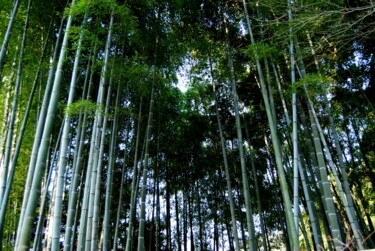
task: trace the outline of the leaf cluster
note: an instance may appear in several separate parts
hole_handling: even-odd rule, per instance
[[[278,50],[276,47],[272,46],[262,43],[254,43],[256,44],[251,44],[244,48],[242,51],[245,55],[246,56],[253,60],[260,60],[266,58],[276,58],[282,54],[282,51]]]
[[[320,93],[324,92],[328,85],[333,82],[333,79],[329,77],[319,74],[315,73],[311,73],[306,75],[307,76],[303,78],[292,84],[292,86],[291,91],[294,92],[303,89],[305,85],[310,94],[310,95],[315,96],[319,94]]]
[[[93,102],[89,100],[80,100],[66,106],[65,110],[65,114],[66,114],[69,116],[73,116],[78,115],[83,112],[89,114],[89,115],[93,115],[97,110],[102,111],[103,109],[102,107]]]

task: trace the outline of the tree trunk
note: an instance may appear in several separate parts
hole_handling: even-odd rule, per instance
[[[252,213],[251,201],[249,189],[248,177],[243,147],[242,130],[238,105],[239,101],[238,95],[237,93],[235,79],[233,62],[231,50],[229,46],[229,42],[227,37],[227,44],[228,62],[230,70],[230,74],[232,90],[232,96],[234,103],[235,116],[237,133],[238,145],[240,156],[241,171],[243,188],[245,198],[245,202],[247,223],[247,229],[249,234],[249,238],[250,246],[251,250],[257,250],[257,242],[255,236],[255,230]],[[226,28],[226,34],[228,34],[227,26]]]
[[[103,235],[103,251],[110,250],[109,244],[110,238],[110,223],[112,195],[113,179],[113,172],[115,161],[116,141],[118,122],[119,98],[120,88],[119,90],[120,85],[118,83],[117,88],[117,92],[115,106],[115,111],[111,135],[111,141],[109,153],[109,161],[107,171],[106,187],[105,202],[105,207],[103,225],[104,232]]]
[[[142,96],[141,98],[139,108],[138,121],[136,139],[135,151],[134,158],[134,162],[132,178],[131,189],[130,208],[129,219],[127,235],[125,251],[130,251],[132,247],[133,238],[132,237],[133,227],[135,215],[136,205],[137,182],[138,172],[138,153],[139,145],[140,131],[140,127],[142,115],[141,110],[142,112]]]
[[[63,29],[64,19],[62,19],[59,30],[59,35],[56,41],[52,62],[50,65],[49,73],[42,104],[39,114],[38,118],[38,122],[36,126],[36,130],[30,159],[28,168],[27,177],[25,185],[23,198],[20,216],[17,231],[16,243],[15,246],[18,247],[20,235],[23,224],[24,217],[33,180],[35,171],[35,165],[37,160],[38,152],[41,140],[43,135],[43,131],[47,114],[49,101],[51,88],[53,87],[54,80],[54,76],[57,66],[57,62],[59,55],[61,38],[64,34]]]
[[[23,224],[20,230],[20,238],[18,250],[27,250],[30,244],[30,237],[33,223],[35,216],[36,211],[37,203],[40,193],[42,175],[44,171],[45,167],[45,163],[47,156],[49,145],[49,141],[54,123],[55,118],[54,118],[57,108],[59,94],[61,81],[62,77],[62,67],[66,57],[68,42],[68,34],[72,21],[72,17],[73,16],[69,15],[59,59],[52,91],[48,109],[48,116],[46,117],[45,126],[43,131],[43,135],[38,152],[38,155],[35,168],[35,172],[34,177],[31,188],[29,198],[24,198],[28,200],[24,218]],[[39,121],[40,124],[45,121]],[[73,6],[75,0],[72,1]]]
[[[86,111],[80,113],[77,136],[78,140],[77,144],[78,148],[75,155],[76,159],[74,163],[73,170],[72,179],[69,197],[68,203],[67,216],[67,220],[65,230],[65,238],[64,251],[70,251],[72,248],[71,244],[74,239],[72,237],[73,233],[74,219],[76,218],[77,212],[76,207],[79,200],[79,194],[81,193],[82,189],[77,190],[80,184],[83,170],[83,160],[84,142],[86,138],[87,120],[88,115]],[[94,69],[93,67],[95,59],[96,49],[96,44],[94,50],[93,56],[94,55],[93,59],[89,61],[87,68],[86,74],[90,75],[89,80],[86,76],[85,82],[88,80],[89,84],[85,98],[85,99],[89,100],[90,93],[92,85]]]
[[[64,118],[62,138],[60,148],[60,152],[58,164],[57,185],[55,205],[53,230],[52,250],[60,250],[60,239],[61,217],[62,212],[64,187],[67,162],[68,152],[69,135],[71,123],[71,114],[66,113]],[[68,100],[67,104],[68,106],[72,104],[74,99],[77,80],[79,63],[80,63],[81,50],[82,46],[83,34],[81,31],[77,49],[75,53],[75,57],[73,69],[70,84]],[[87,11],[83,21],[83,25],[85,24],[87,16]]]
[[[12,12],[7,28],[3,41],[0,52],[0,82],[2,82],[2,75],[3,67],[5,63],[5,59],[9,41],[10,40],[11,32],[12,31],[19,5],[20,1],[21,0],[15,0],[14,3]]]
[[[145,201],[146,197],[147,183],[148,162],[149,154],[149,144],[151,140],[151,134],[152,120],[153,114],[154,98],[154,94],[155,90],[153,85],[151,92],[150,104],[149,113],[146,132],[145,138],[146,140],[145,149],[145,153],[143,171],[142,177],[143,177],[142,181],[141,198],[141,207],[139,223],[138,238],[138,245],[137,250],[140,251],[144,251],[144,243],[145,219],[145,215],[146,205]]]
[[[276,121],[273,121],[270,104],[268,99],[266,85],[264,80],[262,68],[260,64],[259,57],[258,53],[255,50],[255,56],[262,96],[265,104],[267,116],[268,121],[271,133],[276,161],[277,169],[278,169],[281,188],[283,200],[285,207],[285,211],[287,222],[289,235],[290,235],[292,243],[290,243],[293,250],[298,250],[299,244],[298,237],[293,218],[292,212],[292,208],[284,170],[283,168],[282,161],[279,139],[277,134]],[[243,0],[243,4],[245,12],[245,15],[251,40],[251,44],[255,44],[255,39],[254,39],[247,9],[246,2],[247,1]]]

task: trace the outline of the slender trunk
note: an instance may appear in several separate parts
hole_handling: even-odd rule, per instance
[[[145,150],[145,154],[143,168],[143,172],[142,176],[143,178],[142,182],[141,197],[141,207],[139,223],[138,238],[138,245],[137,250],[140,251],[144,251],[144,241],[145,221],[145,217],[146,205],[145,198],[146,200],[147,181],[149,150],[149,146],[151,139],[151,132],[153,112],[154,100],[154,94],[155,90],[153,89],[155,88],[153,85],[151,92],[150,105],[147,126],[145,140],[146,138]]]
[[[96,189],[92,190],[90,201],[90,203],[93,198],[92,213],[92,229],[91,233],[87,231],[87,235],[91,235],[91,250],[94,251],[98,249],[97,244],[98,246],[98,238],[100,206],[100,201],[102,173],[102,166],[104,151],[105,139],[106,135],[108,118],[109,108],[111,100],[112,90],[112,75],[111,77],[109,87],[107,93],[106,104],[104,114],[103,125],[101,129],[101,138],[99,144],[99,149],[98,162],[96,168],[97,171],[95,184],[95,188]],[[86,240],[90,240],[90,238],[86,237]],[[87,244],[86,249],[90,248]]]
[[[8,128],[7,126],[9,119],[9,111],[10,113],[9,105],[12,88],[11,87],[11,82],[13,78],[14,77],[10,77],[10,81],[5,82],[4,89],[6,93],[5,96],[4,105],[4,109],[2,119],[1,132],[0,151],[0,164],[2,163],[4,155],[4,150],[6,137]],[[15,63],[15,61],[14,61],[12,65],[16,64]],[[14,57],[14,60],[16,60],[16,57]],[[1,173],[0,173],[1,175],[3,174]]]
[[[246,250],[247,250],[246,236],[245,232],[245,228],[242,220],[240,220],[240,226],[241,230],[242,240],[243,249]]]
[[[59,60],[57,67],[55,78],[48,109],[48,115],[46,118],[45,126],[43,132],[43,136],[40,145],[37,158],[34,177],[28,200],[23,223],[21,230],[19,245],[18,250],[27,250],[29,246],[31,232],[33,223],[35,216],[38,198],[39,198],[42,175],[44,171],[45,167],[45,163],[49,146],[49,139],[51,135],[56,113],[60,88],[61,81],[62,77],[62,67],[65,60],[67,50],[68,42],[68,35],[69,31],[72,21],[72,17],[73,16],[69,15],[68,21],[65,32]],[[74,5],[74,0],[73,0],[72,4]]]
[[[340,234],[338,219],[335,210],[335,206],[333,200],[331,191],[329,185],[328,175],[325,162],[321,144],[317,127],[310,111],[311,126],[312,126],[314,138],[314,143],[318,160],[319,169],[322,186],[323,190],[322,193],[324,196],[324,202],[326,209],[326,213],[329,223],[330,229],[332,234],[332,238],[341,241],[341,232]],[[339,247],[340,244],[336,241],[334,246]]]
[[[26,43],[26,37],[28,26],[29,19],[30,5],[31,1],[29,0],[28,2],[26,19],[25,21],[22,38],[19,56],[18,60],[18,67],[16,77],[16,81],[14,89],[13,99],[11,108],[11,112],[10,119],[7,126],[8,130],[6,143],[4,160],[3,169],[3,176],[1,181],[0,194],[0,204],[3,199],[7,181],[8,181],[8,176],[9,164],[11,157],[11,151],[13,135],[15,123],[18,104],[19,94],[21,86],[22,69],[23,65],[23,59],[24,51]],[[17,0],[17,6],[19,1]],[[1,66],[1,61],[0,64]]]
[[[218,125],[219,132],[222,151],[223,160],[224,164],[225,174],[229,199],[230,205],[230,209],[232,225],[234,237],[235,246],[235,250],[238,251],[240,250],[239,242],[238,237],[237,222],[235,212],[234,203],[231,184],[230,177],[229,168],[227,159],[225,142],[224,138],[223,133],[220,117],[218,108],[217,101],[215,101],[215,106],[216,114]],[[216,100],[216,96],[215,94],[215,98]]]
[[[176,189],[174,194],[175,198],[175,204],[176,220],[176,227],[177,237],[176,235],[177,241],[177,250],[179,251],[183,250],[181,248],[181,238],[179,217],[179,205],[177,193],[177,191]]]
[[[75,207],[74,222],[73,220],[72,232],[69,244],[71,248],[72,247],[78,247],[74,244],[76,243],[78,244],[75,237],[77,233],[78,223],[78,219],[80,214],[78,213],[80,208],[81,208],[81,203],[77,203]],[[78,200],[81,201],[80,199],[83,199],[82,196],[83,189],[80,189],[78,193]],[[83,187],[83,180],[80,180],[80,182],[79,187]],[[64,247],[64,249],[66,244],[67,246],[67,243],[65,243]],[[85,166],[85,164],[82,165]]]
[[[261,202],[260,194],[259,190],[258,179],[255,167],[254,160],[254,156],[253,151],[251,145],[250,146],[250,150],[249,148],[251,165],[252,170],[254,183],[257,201],[257,205],[261,230],[264,251],[268,251],[266,240],[266,235],[265,237],[266,232],[265,228],[266,228],[264,220],[263,212]]]
[[[302,214],[300,213],[299,212],[300,222],[299,220],[301,227],[302,233],[304,238],[307,250],[307,251],[311,251],[311,247],[307,233],[304,221],[303,220]]]
[[[187,221],[188,223],[187,216],[187,207],[186,192],[186,188],[185,186],[183,193],[183,235],[184,251],[187,251],[188,249],[188,243],[187,238],[188,233]],[[214,226],[216,230],[217,229],[217,225],[216,222],[215,221]],[[216,214],[214,217],[214,222],[215,220],[216,221]],[[214,239],[218,238],[217,235],[217,230],[216,232],[216,238]]]
[[[232,92],[232,96],[234,103],[236,126],[237,135],[239,152],[240,152],[240,159],[241,169],[243,188],[245,198],[245,202],[247,223],[247,229],[249,234],[250,250],[257,250],[257,242],[255,236],[255,230],[252,213],[251,201],[249,189],[248,177],[243,147],[242,130],[241,126],[239,110],[238,106],[239,100],[236,87],[233,62],[231,50],[229,46],[229,42],[227,37],[227,44],[228,62],[230,70],[231,78]],[[227,26],[226,28],[226,34],[228,34]]]
[[[52,25],[52,20],[48,30],[47,35],[46,41],[43,47],[43,51],[40,59],[38,68],[34,78],[33,84],[30,93],[29,98],[25,112],[18,139],[12,160],[8,178],[4,195],[2,199],[0,214],[0,239],[2,239],[3,229],[5,217],[6,210],[10,192],[17,163],[18,158],[20,151],[22,142],[30,112],[35,91],[37,85],[41,70],[41,65],[43,61],[48,43],[48,39]],[[27,20],[24,26],[26,27]],[[1,242],[0,245],[1,247]]]
[[[121,173],[121,180],[119,196],[116,217],[114,232],[113,251],[117,251],[118,242],[119,228],[120,220],[120,216],[122,205],[123,197],[124,193],[124,189],[125,171],[125,165],[126,149],[124,149],[124,156],[122,168]]]
[[[160,250],[160,179],[159,175],[160,167],[159,155],[160,151],[160,126],[158,126],[157,147],[156,156],[156,160],[155,181],[155,189],[154,193],[156,194],[156,210],[155,229],[155,248],[156,250]],[[160,118],[160,114],[158,112],[158,118]],[[159,119],[158,125],[160,125],[160,121]],[[176,212],[177,214],[178,216],[178,212]]]
[[[192,200],[191,195],[189,195],[189,190],[188,193],[187,199],[188,207],[188,216],[189,220],[190,234],[190,251],[194,251],[195,249],[195,244],[193,226],[193,213],[192,204],[194,204],[190,201]]]
[[[48,78],[42,103],[38,118],[38,122],[36,128],[31,155],[29,163],[22,204],[17,233],[16,242],[15,246],[18,247],[21,230],[19,231],[22,227],[25,213],[32,184],[35,173],[35,165],[37,160],[38,152],[40,144],[43,134],[48,107],[51,89],[53,86],[54,81],[54,77],[57,66],[57,62],[59,54],[61,38],[64,33],[63,30],[64,19],[62,19],[59,30],[59,35],[56,41],[52,62],[49,69]]]
[[[134,162],[132,178],[131,189],[130,207],[129,220],[128,229],[126,242],[126,246],[125,251],[130,251],[132,246],[132,235],[134,220],[135,214],[136,200],[135,202],[137,188],[138,164],[138,150],[139,146],[140,130],[141,119],[142,113],[141,114],[142,108],[142,99],[141,97],[139,108],[138,121],[137,130],[136,141],[134,158]]]
[[[299,244],[298,237],[293,218],[292,211],[292,207],[290,199],[286,180],[285,173],[282,163],[282,159],[280,146],[279,139],[277,134],[276,121],[273,121],[272,116],[270,104],[267,95],[266,85],[264,80],[262,68],[260,64],[259,57],[258,53],[255,50],[255,56],[262,96],[265,104],[267,116],[268,121],[271,133],[276,161],[277,169],[278,169],[281,188],[287,222],[289,235],[291,236],[291,245],[293,250],[298,250]],[[255,44],[255,39],[254,39],[247,9],[246,2],[247,1],[243,0],[243,4],[245,12],[245,15],[251,40],[251,44]]]
[[[5,63],[5,59],[9,41],[10,39],[12,29],[14,24],[20,1],[21,0],[15,0],[13,7],[12,13],[10,18],[4,38],[1,48],[0,53],[0,82],[2,82],[2,75],[3,67]]]
[[[44,212],[47,206],[47,201],[49,190],[50,184],[52,180],[52,175],[54,171],[54,165],[56,158],[58,154],[58,147],[57,147],[60,143],[62,133],[63,129],[63,125],[62,125],[57,139],[53,156],[51,160],[50,167],[48,171],[49,172],[46,172],[45,184],[44,188],[45,187],[39,211],[39,215],[35,233],[33,248],[33,250],[39,250],[39,247],[41,243],[42,233],[42,229],[44,221]]]
[[[299,180],[298,173],[298,136],[297,111],[297,107],[296,100],[297,102],[296,90],[297,89],[293,88],[292,101],[292,120],[293,130],[292,134],[293,148],[293,175],[294,179],[293,188],[293,196],[294,200],[293,204],[294,212],[294,221],[297,237],[299,236],[299,226],[298,222],[299,218],[299,209],[298,178]],[[288,15],[290,24],[289,25],[290,45],[289,54],[290,52],[291,74],[291,83],[293,86],[296,81],[295,70],[295,60],[293,38],[293,33],[292,24],[293,20],[292,13],[292,5],[291,0],[288,0]],[[299,244],[298,247],[293,248],[299,250]]]
[[[198,190],[196,194],[197,194],[197,198],[198,214],[199,232],[199,238],[200,250],[204,250],[204,246],[205,246],[203,234],[204,230],[202,219],[201,204],[201,190],[199,186],[196,189]]]
[[[70,251],[72,248],[71,243],[73,239],[71,235],[75,232],[72,229],[74,224],[73,223],[75,216],[76,218],[77,211],[76,209],[79,196],[78,193],[81,193],[82,189],[77,190],[81,181],[82,174],[83,160],[84,142],[86,138],[87,118],[88,115],[86,111],[82,115],[82,111],[80,114],[77,136],[78,140],[77,145],[78,145],[78,149],[75,154],[76,160],[74,163],[71,186],[70,191],[68,203],[67,216],[65,231],[65,238],[64,251]],[[88,64],[86,73],[90,75],[89,80],[86,76],[85,82],[85,86],[87,80],[89,84],[87,91],[87,94],[85,98],[88,100],[89,98],[92,85],[92,81],[94,70],[93,66],[95,59],[94,57]],[[94,56],[96,53],[96,47],[95,45]],[[92,63],[90,72],[90,62]]]
[[[87,168],[86,180],[85,185],[84,196],[82,204],[82,210],[80,219],[80,230],[78,240],[78,248],[83,250],[84,248],[88,249],[91,248],[91,238],[92,222],[90,219],[92,218],[94,197],[90,196],[90,192],[94,191],[95,187],[96,177],[96,170],[99,151],[99,133],[102,126],[102,120],[103,114],[99,107],[98,109],[96,110],[91,138],[90,150],[88,163]],[[105,91],[106,87],[106,77],[108,68],[111,43],[112,37],[113,22],[114,18],[112,9],[108,31],[107,39],[105,47],[105,51],[104,64],[101,71],[99,89],[97,99],[97,104],[100,108],[100,106],[104,104]],[[86,234],[89,239],[87,241],[85,238]]]
[[[165,189],[166,197],[166,220],[165,218],[166,226],[166,240],[167,244],[166,246],[167,250],[170,250],[171,248],[171,244],[170,246],[171,240],[171,227],[170,221],[171,217],[170,208],[170,181],[168,178],[166,181],[166,191]],[[169,168],[168,164],[166,167],[166,177],[170,177]]]
[[[222,128],[220,116],[217,101],[217,93],[215,92],[215,108],[218,127],[220,138],[222,153],[224,165],[226,181],[227,185],[227,190],[228,192],[230,205],[231,221],[233,229],[234,238],[236,251],[239,251],[240,248],[239,243],[237,226],[237,222],[235,213],[233,196],[230,178],[229,168],[227,158],[225,141]],[[212,64],[210,59],[210,69],[214,91],[215,91],[215,83],[212,68]]]
[[[326,156],[332,171],[338,187],[340,194],[341,199],[345,208],[346,212],[348,218],[355,237],[358,248],[363,249],[362,241],[361,238],[358,227],[358,222],[357,225],[355,219],[348,205],[348,201],[337,173],[336,167],[333,162],[332,156],[331,155],[321,127],[318,119],[306,85],[304,83],[304,88],[306,96],[307,96],[308,104],[310,111],[312,122],[315,124],[316,132],[320,138],[321,142],[323,145],[325,150]],[[303,77],[307,75],[301,58],[299,63],[301,71]],[[337,238],[337,243],[342,242],[342,237],[336,232]],[[336,243],[335,246],[339,246]],[[334,236],[335,239],[334,233],[332,233]]]
[[[330,103],[327,97],[324,94],[324,100],[327,104],[326,108],[328,113],[329,121],[330,124],[329,129],[333,137],[336,152],[339,164],[339,170],[341,174],[343,182],[343,189],[342,196],[345,201],[345,197],[347,201],[347,210],[351,217],[347,217],[352,220],[351,224],[354,232],[359,232],[360,228],[357,217],[355,212],[353,199],[350,190],[346,168],[345,164],[343,160],[343,152],[340,145],[339,139],[337,133],[335,129],[335,125],[333,119],[331,115],[331,110]],[[319,73],[320,70],[319,64],[316,58],[315,50],[312,45],[312,41],[310,36],[311,35],[307,34],[311,51],[311,52],[314,57],[315,64]],[[362,239],[359,234],[355,235],[358,247],[362,246]],[[334,168],[336,167],[331,167]]]
[[[52,250],[60,250],[60,238],[61,218],[63,202],[63,198],[66,168],[67,164],[67,160],[68,154],[69,136],[71,124],[71,115],[65,112],[62,138],[60,148],[60,153],[59,157],[58,166],[56,196],[55,204],[54,209],[54,219],[52,243]],[[82,47],[83,33],[81,33],[78,43],[77,49],[75,53],[75,57],[71,80],[70,83],[69,94],[68,98],[67,105],[68,106],[72,104],[74,99],[77,80],[79,63],[80,63],[81,49]],[[87,15],[87,11],[84,18],[83,25],[86,21]]]
[[[117,132],[118,123],[118,119],[119,101],[120,86],[118,83],[117,88],[117,92],[115,106],[115,111],[112,129],[111,136],[111,141],[109,153],[109,162],[107,171],[106,188],[105,203],[105,207],[103,225],[103,251],[109,250],[110,232],[110,224],[111,208],[111,204],[113,180],[113,172],[115,161],[116,138]]]

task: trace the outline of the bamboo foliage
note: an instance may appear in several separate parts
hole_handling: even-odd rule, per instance
[[[147,1],[75,0],[67,4],[57,1],[34,1],[4,0],[0,5],[0,74],[3,85],[0,89],[0,121],[2,125],[0,155],[0,250],[185,250],[363,250],[374,247],[373,228],[374,130],[372,92],[374,88],[373,5],[371,1],[338,2],[258,1],[178,1]]]

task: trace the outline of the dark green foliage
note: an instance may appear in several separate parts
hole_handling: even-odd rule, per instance
[[[256,175],[260,190],[262,210],[270,250],[284,248],[289,240],[285,233],[287,228],[272,140],[267,122],[266,108],[259,85],[256,60],[260,61],[267,87],[266,95],[274,100],[277,135],[280,139],[282,164],[287,174],[287,184],[291,187],[291,127],[287,124],[282,100],[291,113],[291,95],[296,91],[300,104],[298,112],[300,156],[306,164],[307,183],[320,221],[325,216],[319,184],[321,178],[314,162],[317,155],[311,137],[312,129],[308,114],[307,97],[311,98],[324,134],[333,157],[334,166],[327,166],[331,189],[338,194],[336,182],[331,174],[332,169],[337,168],[340,178],[345,167],[351,191],[356,202],[356,216],[360,218],[363,237],[373,231],[374,208],[375,162],[375,111],[374,6],[371,1],[293,1],[293,21],[289,22],[287,12],[288,2],[269,0],[248,3],[250,20],[257,43],[251,45],[241,1],[161,0],[78,0],[74,7],[64,1],[32,0],[30,22],[23,65],[22,86],[17,116],[21,122],[44,41],[47,37],[48,26],[52,23],[46,58],[42,62],[42,71],[18,162],[7,212],[3,239],[6,247],[13,246],[36,125],[41,122],[38,118],[47,78],[49,64],[61,19],[73,10],[73,26],[69,31],[68,55],[63,68],[59,102],[46,165],[48,170],[59,165],[52,157],[54,150],[60,155],[57,137],[64,115],[69,115],[71,129],[68,137],[67,170],[61,231],[64,231],[74,163],[78,148],[78,131],[83,128],[82,159],[82,182],[77,189],[83,196],[89,152],[95,114],[109,117],[103,145],[102,189],[99,222],[102,218],[109,157],[109,137],[116,134],[115,164],[112,191],[110,238],[113,238],[118,202],[121,171],[125,167],[125,181],[123,203],[120,207],[120,217],[118,249],[125,248],[131,193],[132,172],[138,121],[140,125],[140,142],[137,164],[141,173],[141,153],[144,149],[151,90],[155,87],[155,102],[150,132],[145,227],[145,246],[147,250],[156,250],[157,236],[160,250],[178,250],[178,242],[183,249],[193,243],[196,250],[216,250],[218,245],[225,243],[220,249],[229,249],[228,232],[232,241],[231,219],[215,109],[215,94],[223,128],[240,239],[244,239],[240,227],[241,222],[247,237],[245,207],[243,198],[239,150],[234,113],[234,102],[231,96],[231,70],[228,64],[228,51],[232,53],[244,141],[246,169],[248,173],[251,198],[256,198],[249,151],[254,152]],[[0,105],[1,137],[6,134],[11,99],[15,77],[15,70],[26,6],[22,0],[10,42],[0,90]],[[96,103],[100,83],[104,78],[105,96],[110,82],[113,88],[112,101],[120,93],[118,132],[111,131],[116,103],[111,102],[108,114],[104,114],[104,108]],[[81,58],[74,102],[66,107],[76,48],[81,35],[83,35]],[[297,81],[291,85],[289,45],[289,27],[293,32],[297,62]],[[0,43],[3,38],[13,1],[0,1]],[[101,75],[104,62],[105,47],[112,10],[114,15],[114,24],[106,76]],[[343,232],[351,231],[340,196],[335,196],[335,205]],[[305,197],[300,186],[300,203],[309,236],[311,231]],[[345,166],[340,168],[332,131],[337,133]],[[188,89],[184,93],[177,87],[180,83],[178,75],[182,75]],[[282,90],[279,92],[271,62],[277,69]],[[138,231],[135,229],[132,250],[136,249]],[[254,199],[250,204],[256,213],[259,205]],[[256,235],[260,244],[260,227],[256,221]],[[135,218],[134,228],[138,229],[139,209]],[[87,117],[84,124],[78,124],[84,113]],[[161,207],[159,223],[156,215],[158,206]],[[50,203],[53,192],[52,185],[48,194]],[[330,126],[330,116],[334,121],[333,131]],[[328,241],[330,233],[326,233],[322,238]],[[88,21],[81,26],[86,12]],[[20,126],[19,121],[14,132],[16,136]],[[175,192],[179,201],[175,209]],[[370,238],[365,244],[373,248]],[[51,216],[45,216],[45,222],[50,222]],[[45,242],[49,233],[44,228]],[[137,120],[141,102],[141,118]],[[179,217],[178,232],[176,211]],[[156,195],[159,191],[159,206]]]

